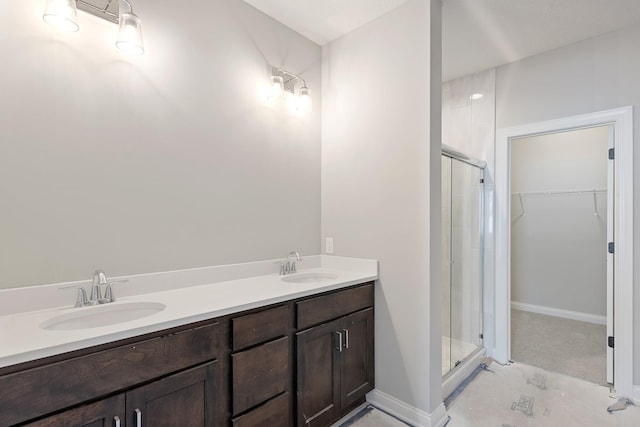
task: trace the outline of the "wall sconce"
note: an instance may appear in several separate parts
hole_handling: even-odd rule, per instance
[[[127,0],[46,0],[45,9],[43,16],[44,21],[65,31],[79,31],[79,26],[77,20],[77,8],[113,23],[119,24],[119,30],[116,45],[119,49],[128,53],[140,54],[144,53],[141,25],[141,20],[134,14],[131,3]]]
[[[305,79],[297,75],[280,68],[273,67],[271,79],[272,84],[270,92],[268,96],[268,100],[274,100],[281,96],[285,91],[295,95],[295,85],[298,80],[302,82],[302,86],[299,91],[299,94],[296,101],[296,110],[303,111],[307,111],[311,109],[311,94],[310,90],[307,86]]]

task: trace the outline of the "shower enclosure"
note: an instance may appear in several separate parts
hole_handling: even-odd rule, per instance
[[[442,322],[443,327],[442,348],[442,374],[444,379],[454,373],[458,367],[483,347],[482,322],[483,255],[484,215],[484,163],[467,156],[443,145],[442,158],[442,257],[443,299]]]

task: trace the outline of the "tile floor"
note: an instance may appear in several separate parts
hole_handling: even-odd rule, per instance
[[[640,407],[631,406],[624,410],[612,413],[607,412],[607,407],[615,403],[616,399],[610,395],[608,388],[560,374],[549,372],[532,366],[516,363],[506,366],[490,363],[486,370],[480,371],[455,398],[448,402],[448,412],[451,418],[446,427],[640,427]],[[406,424],[376,409],[372,409],[364,414],[362,410],[359,418],[343,423],[341,427],[405,427]]]

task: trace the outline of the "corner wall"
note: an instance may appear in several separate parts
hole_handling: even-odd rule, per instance
[[[380,279],[376,289],[376,390],[417,409],[410,421],[420,425],[435,425],[444,412],[441,402],[440,273],[440,113],[440,37],[441,3],[435,0],[411,0],[402,6],[326,46],[323,51],[322,192],[322,237],[334,237],[335,254],[379,259]]]

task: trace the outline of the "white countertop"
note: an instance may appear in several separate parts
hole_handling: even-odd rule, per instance
[[[69,306],[9,314],[0,316],[0,368],[58,354],[128,338],[272,304],[333,290],[377,279],[377,261],[321,256],[317,267],[299,269],[298,274],[313,272],[334,274],[336,279],[312,283],[290,283],[282,281],[278,274],[262,275],[235,279],[162,291],[125,296],[110,304],[121,304],[131,302],[154,302],[166,305],[164,310],[143,318],[107,326],[73,330],[46,330],[39,327],[41,323],[62,314],[92,309],[94,307],[74,308]],[[242,270],[241,265],[234,265],[235,270]],[[175,281],[178,273],[172,272],[172,277]],[[73,294],[68,294],[69,299],[73,300]]]

